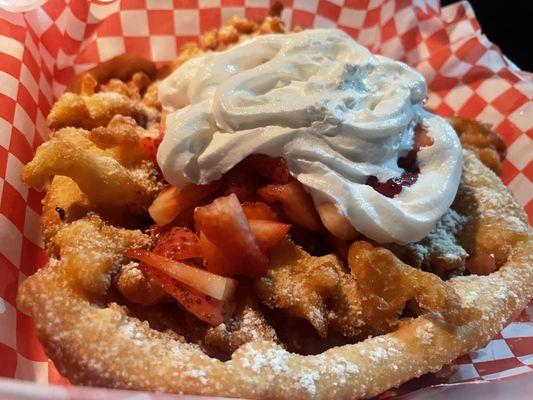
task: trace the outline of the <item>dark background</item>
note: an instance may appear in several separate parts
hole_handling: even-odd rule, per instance
[[[533,11],[533,0],[469,0],[480,23],[482,31],[489,39],[492,42],[499,46],[503,53],[506,56],[521,69],[531,72],[533,71],[533,64],[532,60],[533,56]],[[442,0],[440,5],[444,6],[457,1]]]

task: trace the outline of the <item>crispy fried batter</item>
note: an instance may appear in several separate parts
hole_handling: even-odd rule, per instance
[[[143,161],[132,167],[127,168],[112,157],[113,153],[99,148],[89,139],[89,132],[81,129],[71,128],[64,128],[56,133],[54,137],[38,148],[32,161],[22,168],[22,180],[27,184],[40,190],[44,188],[50,179],[56,175],[63,175],[72,178],[93,204],[101,204],[106,207],[119,206],[126,206],[131,210],[138,208],[142,210],[146,209],[155,195],[160,189],[160,185],[152,174],[154,164],[149,161]]]
[[[404,308],[407,301],[413,299],[417,302],[419,307],[424,311],[440,312],[449,323],[459,325],[470,321],[475,317],[475,313],[469,308],[463,305],[454,290],[434,274],[418,270],[403,263],[391,252],[383,248],[372,246],[369,242],[359,241],[351,245],[348,256],[348,262],[363,295],[362,300],[364,318],[372,327],[381,332],[386,332],[398,324],[400,315]]]
[[[476,121],[457,116],[448,119],[456,131],[461,141],[463,148],[469,149],[475,152],[480,160],[497,174],[501,173],[501,165],[506,153],[506,146],[501,136],[494,132],[489,125],[480,123]]]

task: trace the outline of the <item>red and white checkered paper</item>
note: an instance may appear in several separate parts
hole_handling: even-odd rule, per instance
[[[220,25],[234,15],[257,19],[265,18],[271,2],[267,0],[127,0],[117,1],[51,0],[39,8],[23,13],[10,13],[0,8],[0,376],[46,383],[67,384],[44,353],[36,338],[31,319],[16,308],[16,296],[19,283],[45,263],[39,229],[40,194],[22,184],[19,178],[21,166],[31,160],[34,149],[46,138],[45,118],[53,102],[75,74],[123,52],[136,53],[163,65],[175,58],[181,45]],[[426,107],[445,117],[456,114],[490,123],[504,138],[509,148],[501,177],[528,212],[533,223],[533,83],[531,74],[520,71],[483,35],[470,5],[464,1],[441,9],[438,0],[286,0],[282,18],[289,26],[320,27],[339,27],[375,52],[404,61],[418,69],[427,79],[430,93]],[[484,349],[459,358],[457,373],[447,380],[456,382],[500,379],[533,371],[533,307],[529,307]],[[438,381],[431,378],[418,385],[405,386],[407,390]]]

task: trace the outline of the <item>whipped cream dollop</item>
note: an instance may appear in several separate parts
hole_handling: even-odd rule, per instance
[[[372,54],[342,31],[331,29],[317,29],[288,34],[259,36],[222,52],[212,52],[189,60],[158,85],[159,99],[167,112],[165,134],[156,156],[166,181],[179,188],[191,183],[206,184],[217,179],[248,155],[259,154],[285,158],[292,176],[303,184],[320,212],[322,203],[332,203],[340,214],[362,234],[379,242],[410,243],[424,238],[452,203],[459,185],[462,163],[460,142],[451,126],[444,120],[424,110],[422,104],[426,97],[426,83],[421,75],[403,63]],[[421,123],[434,143],[419,150],[417,157],[420,172],[415,184],[405,187],[393,198],[384,196],[365,183],[371,175],[383,181],[402,175],[397,160],[413,148],[414,127]]]

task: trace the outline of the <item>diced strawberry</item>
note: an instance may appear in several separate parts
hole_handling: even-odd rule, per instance
[[[287,163],[282,157],[272,157],[261,154],[254,154],[246,158],[245,161],[253,170],[265,178],[275,182],[282,183],[288,182],[290,175]]]
[[[254,219],[250,219],[249,222],[251,231],[255,238],[257,243],[262,251],[264,251],[276,245],[288,232],[291,226],[291,225],[270,220]]]
[[[231,261],[231,265],[225,266],[229,269],[219,272],[226,276],[243,275],[250,277],[256,277],[264,275],[267,269],[268,260],[259,247],[251,231],[250,226],[236,195],[232,194],[228,196],[218,198],[208,205],[196,208],[195,217],[197,228],[202,231],[210,242],[223,251],[226,258]],[[212,266],[207,254],[203,254],[207,262],[207,268],[211,271]]]
[[[313,203],[311,196],[306,192],[301,184],[297,180],[293,180],[285,184],[270,184],[258,190],[259,195],[267,202],[281,201],[283,209],[288,218],[295,224],[300,225],[310,230],[319,231],[323,231],[323,225]]]
[[[222,275],[227,274],[227,271],[232,271],[234,268],[234,266],[230,260],[225,256],[223,251],[221,250],[209,240],[203,232],[200,232],[199,239],[199,245],[201,253],[205,261],[207,267],[209,271],[215,274]]]
[[[276,221],[278,220],[278,216],[272,209],[270,206],[263,202],[246,202],[242,204],[243,210],[248,220],[254,219],[258,219]]]
[[[225,321],[230,318],[235,308],[235,303],[228,301],[221,301],[205,295],[173,279],[161,271],[142,262],[141,267],[144,273],[151,279],[161,286],[163,290],[176,299],[186,309],[200,319],[211,325],[215,326]]]
[[[224,175],[223,180],[224,189],[223,194],[226,195],[233,194],[237,195],[238,199],[243,202],[248,201],[253,201],[257,200],[257,195],[256,191],[260,184],[259,178],[241,164],[235,167]]]
[[[181,260],[201,257],[200,256],[200,250],[197,236],[187,228],[179,227],[168,227],[170,228],[158,229],[156,235],[154,248],[152,248],[152,252],[161,256],[174,260]]]
[[[219,180],[206,185],[199,185],[191,184],[179,190],[173,186],[169,186],[162,190],[153,202],[148,210],[151,216],[158,226],[162,226],[168,224],[183,211],[191,207],[196,206],[200,202],[218,190],[221,184]]]

